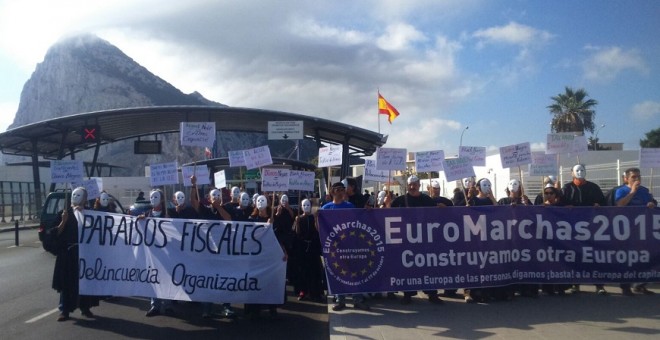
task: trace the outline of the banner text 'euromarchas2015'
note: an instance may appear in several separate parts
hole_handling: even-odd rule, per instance
[[[82,217],[83,222],[79,223],[80,285],[80,294],[107,296],[139,296],[188,301],[201,301],[231,303],[262,303],[279,304],[284,302],[286,262],[282,260],[284,255],[270,225],[262,223],[160,218],[147,218],[139,220],[132,216],[99,212],[87,210]]]
[[[641,207],[570,207],[514,206],[490,206],[486,207],[467,207],[321,210],[319,214],[319,225],[329,287],[332,293],[377,292],[496,286],[518,283],[608,283],[660,281],[660,210]]]

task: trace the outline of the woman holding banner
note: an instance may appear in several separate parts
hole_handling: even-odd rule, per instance
[[[312,213],[312,205],[310,199],[304,199],[302,203],[303,214],[296,217],[294,224],[295,239],[294,240],[294,248],[298,262],[296,280],[297,278],[296,287],[299,292],[298,300],[308,299],[317,302],[322,302],[323,288],[323,271],[321,259],[321,246],[319,233],[315,217]]]
[[[78,224],[82,222],[82,216],[87,200],[87,193],[84,187],[78,187],[71,192],[71,205],[57,215],[54,225],[57,225],[59,243],[61,246],[57,253],[52,282],[52,288],[59,292],[60,296],[59,308],[60,313],[56,321],[65,321],[69,319],[69,314],[77,308],[80,308],[82,315],[89,318],[95,317],[89,309],[94,306],[98,306],[98,298],[90,296],[79,295],[79,281]]]

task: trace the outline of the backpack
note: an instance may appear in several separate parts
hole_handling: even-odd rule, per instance
[[[43,249],[50,253],[54,255],[58,255],[59,251],[62,247],[62,241],[58,234],[58,229],[57,225],[52,227],[48,227],[44,232],[42,242]]]

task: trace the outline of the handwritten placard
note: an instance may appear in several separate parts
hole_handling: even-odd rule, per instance
[[[588,150],[588,144],[587,140],[585,136],[575,136],[571,150],[571,153],[575,154],[579,154],[586,153]]]
[[[315,181],[315,173],[311,171],[307,171],[289,170],[289,184],[288,186],[289,190],[314,191]]]
[[[273,164],[269,147],[267,144],[263,146],[247,150],[243,150],[245,165],[248,170],[268,165]]]
[[[432,151],[415,152],[415,167],[417,172],[423,172],[442,171],[442,164],[445,157],[443,150],[436,150]]]
[[[103,189],[102,182],[102,178],[91,178],[86,180],[82,179],[78,181],[71,182],[71,187],[73,188],[82,187],[86,189],[87,195],[87,200],[92,200],[100,197],[100,193]]]
[[[219,189],[227,187],[226,179],[225,170],[220,170],[222,171],[215,172],[214,175],[214,188]]]
[[[503,169],[504,168],[509,168],[515,166],[525,165],[531,163],[531,150],[529,142],[513,145],[508,146],[500,147],[500,156]]]
[[[228,152],[229,161],[230,167],[235,167],[246,166],[244,155],[244,150],[234,150]]]
[[[213,147],[215,140],[215,135],[216,131],[215,122],[180,122],[180,144],[183,146],[188,146]]]
[[[319,161],[318,168],[340,165],[342,164],[343,152],[343,145],[329,145],[331,146],[323,147],[319,148]]]
[[[473,166],[486,166],[485,158],[486,160],[486,148],[477,146],[461,146],[459,149],[459,158],[470,158]]]
[[[183,183],[185,187],[192,187],[191,179],[190,181],[191,176],[195,175],[197,181],[196,181],[198,185],[205,185],[210,184],[210,174],[209,170],[207,166],[203,166],[183,166],[181,169],[183,179]]]
[[[64,183],[81,182],[84,175],[83,162],[79,160],[50,160],[51,178],[51,183]]]
[[[554,133],[552,134],[547,134],[546,153],[549,154],[553,154],[568,153],[572,151],[576,135],[573,133]]]
[[[476,176],[470,158],[451,158],[443,160],[443,167],[446,181],[453,181],[468,177]]]
[[[280,192],[284,192],[289,190],[290,169],[274,168],[262,168],[262,191]]]
[[[377,152],[376,161],[376,165],[378,170],[406,170],[407,166],[406,162],[407,150],[404,148],[378,148]]]
[[[179,182],[178,166],[177,162],[171,162],[167,163],[153,164],[149,166],[150,170],[150,184],[152,187],[165,185],[172,184],[178,184]]]
[[[546,154],[543,152],[532,152],[532,161],[529,167],[530,176],[543,176],[556,175],[559,171],[556,154]]]
[[[388,170],[378,170],[376,167],[376,160],[370,159],[365,159],[365,170],[363,178],[364,180],[380,182],[388,182],[390,174]]]
[[[640,168],[656,168],[660,167],[660,148],[640,148]]]

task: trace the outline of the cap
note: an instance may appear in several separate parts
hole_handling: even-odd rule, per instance
[[[544,188],[554,188],[554,185],[551,183],[547,183],[549,184],[546,184]]]
[[[438,181],[434,180],[432,181],[431,182],[431,186],[434,188],[440,188],[440,185]]]
[[[414,182],[419,182],[419,178],[415,175],[411,175],[407,180],[407,183],[410,184]]]

